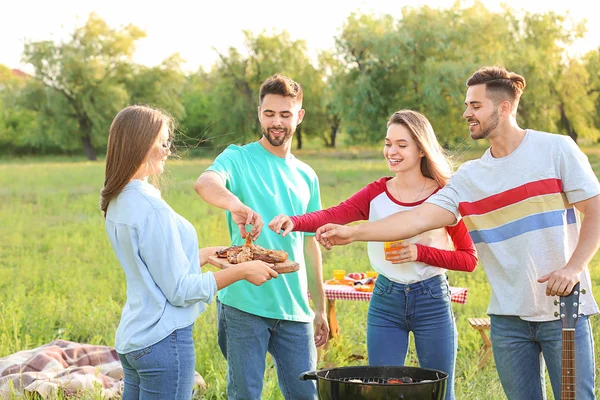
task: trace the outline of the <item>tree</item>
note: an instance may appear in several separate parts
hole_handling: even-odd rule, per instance
[[[19,149],[35,147],[31,140],[36,137],[34,133],[37,129],[37,116],[35,112],[24,107],[22,100],[23,98],[22,94],[24,89],[27,85],[30,77],[18,71],[12,70],[3,65],[0,65],[0,143],[2,150],[7,152],[12,153]]]
[[[323,140],[326,147],[335,148],[340,131],[342,122],[342,110],[338,101],[336,101],[336,93],[338,89],[344,86],[344,82],[346,78],[346,72],[344,67],[340,60],[330,51],[324,51],[319,54],[319,65],[325,78],[320,80],[321,86],[320,90],[321,94],[321,104],[322,110],[320,114],[325,121],[318,121],[323,126],[322,130]]]
[[[86,157],[90,160],[96,160],[96,147],[105,144],[109,125],[112,118],[128,101],[128,95],[124,81],[129,71],[135,41],[145,36],[144,32],[131,24],[119,30],[112,29],[95,14],[90,14],[86,23],[75,30],[68,41],[60,43],[50,41],[26,42],[23,58],[24,62],[31,63],[35,70],[34,77],[65,100],[65,108],[62,113],[76,121],[78,129],[68,133],[80,140]]]
[[[159,108],[166,111],[178,120],[182,118],[185,112],[184,107],[181,102],[181,97],[186,78],[181,70],[181,65],[182,59],[178,54],[174,54],[164,60],[160,65],[153,67],[149,67],[141,65],[131,65],[131,71],[127,76],[125,80],[125,86],[129,95],[130,103],[135,104],[145,104]]]
[[[459,2],[447,9],[435,9],[425,6],[416,8],[406,7],[402,9],[402,18],[396,21],[389,15],[377,17],[371,14],[354,14],[349,17],[336,41],[336,47],[333,56],[343,64],[342,84],[337,85],[333,102],[342,115],[343,127],[353,142],[370,143],[381,141],[381,136],[372,133],[384,130],[386,121],[392,112],[403,107],[423,112],[431,122],[441,143],[447,146],[465,141],[466,131],[462,115],[466,79],[477,68],[488,65],[502,65],[525,76],[529,84],[521,102],[519,118],[523,126],[534,126],[538,129],[556,131],[560,128],[573,134],[579,130],[593,136],[595,131],[590,128],[591,120],[573,114],[575,97],[582,95],[589,79],[576,64],[569,64],[564,49],[583,33],[582,24],[565,25],[566,18],[552,13],[540,14],[517,12],[506,6],[501,12],[490,12],[477,0],[472,7],[463,8]],[[565,98],[564,93],[571,93],[574,97]]]
[[[587,96],[591,98],[595,105],[595,111],[590,115],[593,119],[595,128],[600,131],[600,46],[598,49],[588,52],[583,58],[583,63],[589,76],[587,91]],[[596,137],[596,141],[600,141],[600,137]]]
[[[301,84],[305,91],[304,105],[307,112],[307,120],[302,123],[296,133],[297,147],[301,148],[303,135],[317,135],[317,128],[310,119],[320,114],[320,99],[316,84],[322,79],[320,72],[312,64],[307,54],[306,43],[302,40],[292,40],[288,32],[261,33],[257,35],[244,30],[246,57],[238,49],[230,48],[226,54],[219,53],[219,59],[207,77],[211,82],[211,103],[215,116],[219,116],[212,128],[220,133],[220,140],[226,142],[246,142],[254,140],[261,134],[257,118],[258,94],[261,83],[271,75],[278,73],[288,76]]]

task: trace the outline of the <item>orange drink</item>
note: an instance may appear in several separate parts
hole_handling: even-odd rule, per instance
[[[400,247],[400,245],[402,242],[402,240],[398,240],[396,241],[388,242],[384,242],[384,246],[385,258],[387,261],[388,257],[388,252],[396,250]]]

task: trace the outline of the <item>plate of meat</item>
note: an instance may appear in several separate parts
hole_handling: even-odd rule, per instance
[[[255,260],[261,260],[265,262],[273,264],[273,269],[279,273],[289,273],[298,271],[299,267],[298,263],[288,259],[287,252],[280,250],[274,250],[266,249],[253,243],[249,234],[244,245],[232,246],[219,251],[214,255],[208,258],[209,263],[221,269],[227,268],[243,262]]]

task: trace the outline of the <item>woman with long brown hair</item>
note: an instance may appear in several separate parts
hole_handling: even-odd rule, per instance
[[[195,357],[192,327],[195,320],[205,308],[205,303],[211,303],[217,290],[242,279],[260,285],[278,274],[263,261],[250,261],[222,271],[201,273],[200,268],[217,248],[198,249],[198,239],[195,228],[184,218],[176,213],[161,197],[160,189],[147,181],[162,173],[171,150],[173,131],[173,120],[165,113],[149,106],[129,106],[118,113],[111,124],[107,148],[105,182],[101,194],[101,209],[104,213],[106,230],[112,247],[125,273],[127,284],[127,298],[116,334],[115,346],[124,369],[124,400],[136,399],[191,399],[195,366]]]
[[[420,367],[437,369],[449,374],[446,400],[454,399],[454,374],[457,344],[457,332],[451,305],[446,270],[473,272],[477,263],[476,250],[464,224],[461,220],[456,226],[429,231],[395,244],[387,252],[383,242],[368,242],[368,253],[372,268],[379,273],[369,307],[367,322],[367,346],[370,365],[404,366],[409,343],[409,333],[413,332]],[[388,120],[383,154],[394,177],[384,177],[371,183],[337,206],[328,209],[291,217],[280,215],[269,223],[270,229],[285,236],[292,231],[314,232],[320,227],[328,223],[346,224],[360,220],[379,220],[397,212],[416,207],[446,184],[451,174],[451,169],[431,125],[425,116],[412,110],[398,110]],[[450,238],[455,250],[451,250]]]

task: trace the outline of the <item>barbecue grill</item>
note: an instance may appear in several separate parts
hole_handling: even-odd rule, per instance
[[[355,366],[351,367],[340,367],[307,372],[301,374],[300,379],[305,380],[317,380],[318,397],[322,400],[389,400],[402,399],[425,400],[443,400],[445,396],[448,374],[437,370],[414,367],[368,366]],[[390,379],[394,382],[405,381],[412,383],[390,383]]]

